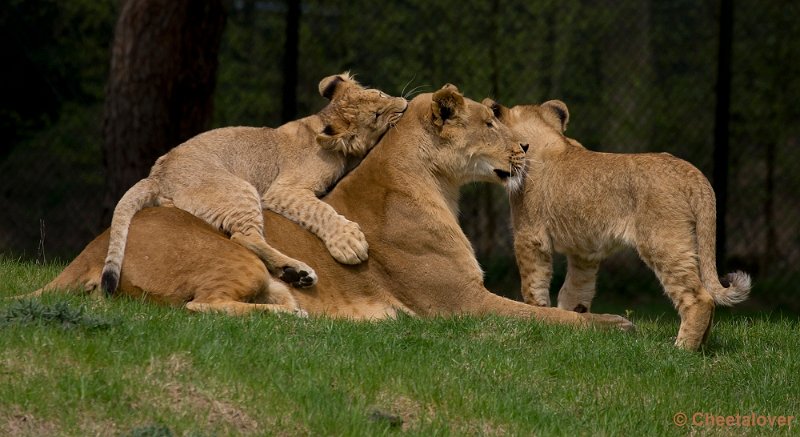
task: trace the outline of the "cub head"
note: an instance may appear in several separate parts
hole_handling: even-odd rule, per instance
[[[482,102],[501,122],[509,127],[534,148],[533,152],[542,147],[562,142],[567,139],[564,135],[569,121],[569,112],[566,104],[558,100],[551,100],[538,105],[519,105],[508,108],[487,97]]]
[[[364,87],[354,80],[349,73],[344,73],[324,78],[319,84],[319,93],[331,101],[319,114],[323,122],[324,128],[317,136],[318,144],[324,149],[343,153],[347,155],[362,156],[375,146],[385,132],[396,124],[408,106],[408,102],[403,97],[392,97],[378,90]]]
[[[507,126],[500,122],[490,108],[463,96],[455,86],[448,84],[431,95],[429,114],[430,120],[428,124],[440,141],[433,146],[431,160],[439,172],[461,183],[473,181],[485,181],[503,184],[512,192],[521,186],[525,167],[525,152],[528,146],[520,142],[517,135]]]

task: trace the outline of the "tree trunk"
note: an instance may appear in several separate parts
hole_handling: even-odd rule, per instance
[[[294,120],[297,115],[297,95],[299,48],[299,32],[301,13],[301,0],[287,0],[286,26],[283,65],[283,78],[282,123],[286,123]]]
[[[212,113],[212,99],[218,62],[218,53],[225,20],[225,12],[221,0],[194,1],[190,0],[125,0],[116,26],[111,57],[111,65],[104,112],[103,151],[106,174],[106,189],[104,223],[108,223],[115,204],[130,186],[147,175],[155,160],[173,147],[208,128]]]

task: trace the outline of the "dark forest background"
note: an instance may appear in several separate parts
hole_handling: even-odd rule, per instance
[[[571,109],[570,135],[591,149],[612,152],[666,151],[693,163],[710,178],[718,195],[721,272],[740,267],[753,274],[756,283],[750,309],[800,312],[800,204],[798,200],[800,152],[800,4],[774,0],[683,0],[559,1],[543,0],[269,1],[247,0],[5,0],[0,6],[0,51],[4,58],[0,81],[0,255],[46,262],[68,260],[109,224],[114,203],[133,182],[146,175],[155,158],[191,136],[209,128],[230,125],[274,126],[320,109],[325,102],[316,92],[321,77],[351,69],[362,82],[396,95],[413,87],[429,92],[450,81],[472,98],[492,97],[508,105],[562,99]],[[487,273],[488,287],[514,297],[519,285],[513,255],[506,197],[501,187],[477,184],[463,188],[462,222]],[[601,269],[597,302],[618,299],[633,307],[652,301],[666,303],[651,272],[629,250],[608,260]],[[557,260],[555,291],[563,275],[563,260]]]

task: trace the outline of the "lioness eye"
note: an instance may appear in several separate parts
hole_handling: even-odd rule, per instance
[[[380,114],[380,112],[375,112],[375,119],[377,120],[379,118]]]
[[[494,126],[493,122],[491,120],[486,122],[487,127],[491,127],[490,128]]]

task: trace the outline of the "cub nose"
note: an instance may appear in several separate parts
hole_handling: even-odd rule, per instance
[[[523,152],[527,152],[529,148],[529,144],[527,143],[524,144],[520,143],[520,147],[522,148]]]

